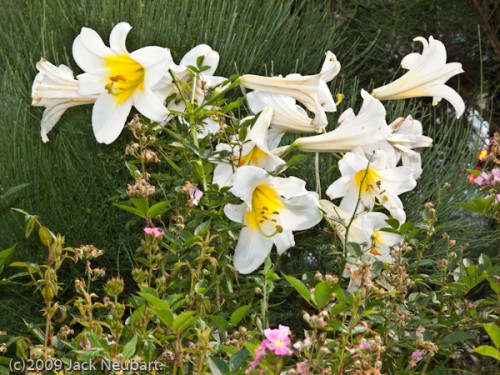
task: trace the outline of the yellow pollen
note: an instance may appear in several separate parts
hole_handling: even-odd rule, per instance
[[[369,168],[358,171],[354,177],[354,181],[359,190],[358,191],[370,193],[372,192],[370,191],[376,188],[380,188],[380,182],[381,178],[379,174],[372,168]]]
[[[110,56],[105,58],[105,64],[109,71],[109,74],[105,88],[111,95],[114,95],[118,104],[122,104],[128,100],[137,90],[144,91],[144,83],[145,71],[142,65],[133,59],[128,55],[119,55],[117,56]]]
[[[253,229],[259,228],[264,235],[271,236],[276,233],[280,233],[284,230],[280,225],[276,225],[277,220],[276,219],[279,214],[280,209],[284,207],[275,189],[265,184],[260,184],[254,190],[252,196],[252,210],[246,213],[246,222],[249,227]],[[263,233],[262,226],[266,221],[275,229],[274,233]]]
[[[260,159],[268,155],[258,147],[254,146],[249,153],[248,153],[240,158],[239,162],[239,166],[241,166],[251,164],[256,165]]]

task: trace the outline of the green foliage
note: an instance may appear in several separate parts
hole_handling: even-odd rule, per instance
[[[3,298],[0,320],[10,333],[0,337],[10,357],[60,358],[76,361],[117,357],[161,362],[169,373],[239,374],[248,369],[269,329],[286,321],[292,328],[292,340],[299,344],[292,359],[266,350],[258,366],[273,374],[305,362],[310,373],[381,371],[385,373],[440,373],[471,368],[470,351],[498,359],[498,327],[493,324],[500,291],[495,247],[500,228],[456,206],[482,213],[498,213],[498,204],[476,197],[460,167],[472,167],[476,152],[468,146],[470,129],[464,120],[451,120],[442,104],[434,111],[422,110],[421,101],[392,102],[387,105],[388,123],[404,113],[421,119],[434,139],[434,148],[423,152],[424,173],[416,190],[405,196],[409,222],[402,224],[390,219],[385,231],[403,236],[404,242],[393,264],[371,263],[359,243],[341,244],[327,227],[297,235],[297,248],[287,256],[267,258],[261,271],[250,276],[239,275],[230,262],[240,225],[224,218],[224,205],[236,202],[226,189],[211,185],[216,141],[243,142],[252,123],[239,123],[245,101],[238,97],[236,76],[229,79],[226,91],[208,93],[205,107],[187,102],[183,122],[174,120],[161,132],[152,124],[134,119],[128,132],[112,146],[96,145],[90,131],[90,107],[70,110],[51,134],[51,144],[41,144],[38,133],[41,110],[29,107],[29,91],[39,54],[58,64],[63,62],[79,72],[67,55],[81,26],[90,26],[104,36],[121,19],[133,24],[129,51],[145,45],[169,46],[176,61],[194,45],[205,41],[221,54],[220,75],[250,72],[258,74],[316,73],[324,50],[332,49],[343,63],[342,75],[329,88],[346,96],[337,113],[329,116],[331,131],[343,109],[360,107],[359,89],[381,84],[382,71],[386,80],[401,73],[396,68],[415,30],[429,31],[437,12],[422,22],[419,17],[387,17],[387,11],[411,15],[424,2],[348,2],[286,1],[257,3],[245,1],[148,2],[136,1],[67,2],[52,0],[41,2],[8,0],[3,3],[0,55],[1,97],[0,126],[4,130],[0,145],[0,225],[0,243],[19,244],[0,252],[0,272],[8,275],[0,289],[19,279],[36,290],[39,298],[12,288]],[[312,156],[294,155],[286,161],[286,173],[313,181]],[[205,118],[220,117],[228,128],[221,135],[200,140],[195,136]],[[334,156],[320,157],[320,191],[324,191],[339,174]],[[144,162],[143,153],[121,152],[129,140],[154,153],[162,163]],[[346,257],[361,261],[351,275],[361,285],[355,292],[343,276]],[[20,226],[17,214],[6,209],[14,204],[38,215],[23,213],[26,240],[13,229]],[[42,305],[43,317],[31,316],[19,305],[34,306],[35,316]],[[205,195],[195,202],[188,189],[201,189]],[[64,243],[95,243],[102,251],[92,245],[66,248]],[[191,69],[195,74],[206,70],[201,59]],[[377,32],[381,19],[397,22]],[[5,373],[9,358],[1,356],[0,371]],[[21,322],[19,311],[28,323],[26,328],[10,327]],[[495,348],[480,334],[482,323]],[[177,82],[188,95],[191,88],[186,82]],[[144,227],[162,231],[144,235]],[[131,177],[135,183],[125,190],[125,181]],[[40,223],[40,217],[47,218],[47,226]],[[485,358],[485,369],[493,368]]]

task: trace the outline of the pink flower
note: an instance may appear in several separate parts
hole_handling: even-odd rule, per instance
[[[492,178],[493,176],[493,181],[496,183],[500,183],[500,169],[498,168],[494,168],[491,172]]]
[[[266,343],[266,347],[274,352],[278,356],[292,355],[293,351],[289,347],[291,341],[289,337],[290,333],[289,327],[285,326],[279,325],[278,329],[267,329],[263,331],[269,343]]]
[[[296,371],[301,375],[307,375],[308,373],[308,363],[306,362],[300,362],[296,364]]]
[[[144,233],[147,235],[152,235],[156,238],[160,238],[160,237],[164,236],[164,232],[158,228],[156,227],[152,227],[154,228],[146,227],[148,228],[144,228]]]
[[[191,199],[190,200],[190,204],[193,206],[198,206],[199,202],[201,198],[204,194],[203,191],[202,191],[196,187],[190,187],[188,191],[188,193]]]
[[[258,364],[261,359],[265,354],[265,351],[269,342],[268,340],[263,340],[263,342],[256,348],[255,352],[256,358],[255,356],[254,362],[253,360],[250,365],[252,369],[253,368],[257,367]]]
[[[92,347],[90,340],[87,338],[86,337],[85,349],[91,349]]]
[[[487,172],[483,172],[482,174],[475,179],[474,178],[474,183],[475,183],[479,186],[483,186],[488,182],[491,177]]]
[[[420,350],[416,350],[412,353],[411,358],[417,362],[421,360],[423,358],[423,354]]]
[[[370,348],[370,344],[365,342],[366,343],[361,343],[360,348],[361,349],[368,349]]]

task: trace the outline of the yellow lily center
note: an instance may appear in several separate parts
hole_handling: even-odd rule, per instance
[[[247,165],[250,164],[257,165],[258,161],[262,158],[268,155],[258,147],[254,146],[251,150],[250,152],[243,156],[239,159],[239,166]]]
[[[266,236],[270,237],[277,233],[281,233],[284,229],[279,225],[277,224],[279,212],[284,206],[280,199],[278,194],[275,189],[265,184],[260,184],[254,190],[252,196],[252,210],[246,213],[246,222],[249,227],[253,229],[258,229]],[[271,233],[265,233],[263,229],[264,225],[266,227],[266,231]]]
[[[123,104],[138,90],[144,91],[144,83],[145,71],[144,67],[128,55],[119,55],[117,56],[110,56],[105,58],[105,64],[109,71],[109,76],[107,79],[106,90],[112,95],[114,95],[118,104]]]
[[[380,187],[381,176],[372,168],[369,168],[358,171],[354,177],[354,181],[360,192],[364,192],[371,193],[371,191],[375,189]]]

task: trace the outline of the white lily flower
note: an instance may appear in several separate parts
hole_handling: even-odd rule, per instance
[[[364,154],[361,148],[355,148],[352,152],[346,153],[339,163],[339,169],[342,176],[328,188],[326,194],[332,199],[343,197],[339,207],[344,210],[353,214],[366,210],[371,210],[377,204],[384,206],[396,220],[402,223],[406,220],[406,215],[403,209],[403,204],[397,195],[412,190],[416,185],[412,169],[406,166],[398,167],[388,165],[385,153],[381,150],[377,150],[369,160]]]
[[[335,77],[340,70],[340,64],[333,53],[327,52],[324,64],[320,72],[315,75],[303,76],[299,74],[290,74],[285,77],[265,77],[254,75],[243,75],[240,79],[241,86],[251,89],[272,94],[289,96],[299,101],[309,110],[315,114],[312,124],[317,127],[321,128],[327,126],[327,120],[325,112],[331,112],[336,111],[336,105],[326,83]]]
[[[99,95],[93,108],[92,121],[93,130],[98,142],[109,144],[115,140],[122,131],[128,115],[133,105],[143,115],[153,121],[160,121],[165,120],[169,113],[163,104],[165,98],[160,93],[156,93],[151,89],[163,78],[172,62],[169,49],[153,46],[145,47],[130,53],[126,48],[126,37],[131,28],[128,23],[122,22],[115,26],[110,35],[110,47],[106,46],[100,37],[93,29],[83,28],[73,43],[73,55],[76,62],[85,73],[77,77],[80,82],[79,94],[83,96],[90,95]]]
[[[217,184],[221,187],[226,186],[231,186],[235,169],[247,165],[257,166],[271,172],[275,170],[278,166],[285,164],[285,161],[275,155],[269,150],[268,143],[268,130],[273,115],[273,111],[271,107],[265,107],[259,116],[254,125],[247,133],[247,135],[241,147],[237,146],[232,149],[229,145],[223,144],[219,144],[216,149],[218,151],[229,151],[233,153],[233,157],[230,163],[226,162],[214,161],[217,165],[214,171],[213,183]]]
[[[413,177],[417,179],[422,175],[421,157],[419,152],[413,150],[414,148],[427,147],[432,147],[432,138],[422,135],[422,124],[409,115],[405,118],[401,117],[397,119],[389,125],[392,132],[385,139],[372,144],[362,146],[363,150],[367,156],[371,155],[374,150],[380,149],[385,151],[388,159],[394,160],[393,165],[395,165],[402,159],[402,166],[407,166],[413,169]]]
[[[302,151],[311,152],[343,152],[352,150],[356,146],[368,144],[385,139],[387,135],[392,132],[385,120],[386,110],[380,101],[374,98],[364,90],[360,90],[363,98],[363,103],[361,108],[356,116],[351,108],[343,112],[338,121],[340,125],[335,129],[327,133],[315,136],[298,138],[294,141],[294,145]]]
[[[319,209],[317,194],[306,190],[304,181],[294,177],[283,178],[273,177],[264,170],[253,166],[245,166],[238,169],[235,175],[234,184],[230,191],[244,201],[241,205],[227,204],[224,209],[225,214],[230,220],[244,224],[235,250],[234,265],[237,270],[244,274],[252,273],[262,264],[275,244],[280,255],[295,244],[293,231],[309,229],[321,221],[322,215]]]
[[[32,87],[32,105],[46,107],[41,120],[41,136],[44,143],[49,141],[47,135],[53,128],[67,109],[74,106],[95,103],[97,95],[82,96],[78,94],[79,82],[74,79],[72,70],[68,67],[62,64],[58,67],[42,58],[36,65],[37,70],[39,71],[34,80]]]
[[[325,217],[335,230],[339,236],[342,242],[345,242],[346,229],[350,222],[347,242],[355,242],[359,244],[364,252],[371,254],[378,260],[391,264],[394,262],[390,253],[390,248],[401,243],[403,238],[398,234],[382,231],[380,229],[388,227],[387,221],[388,216],[379,212],[362,212],[354,217],[351,223],[352,214],[338,207],[328,200],[319,200],[320,207],[325,214]]]
[[[245,96],[252,112],[257,113],[263,110],[264,107],[269,106],[273,108],[273,117],[271,123],[272,128],[283,133],[291,132],[300,133],[320,132],[323,127],[317,127],[312,124],[313,120],[309,118],[305,110],[296,104],[296,100],[289,96],[274,94],[258,91],[252,91]]]
[[[373,90],[372,95],[381,100],[400,99],[418,97],[433,97],[433,105],[436,105],[443,98],[452,104],[457,114],[457,118],[461,116],[466,108],[463,100],[457,92],[444,83],[454,76],[463,72],[461,64],[456,62],[452,63],[446,63],[446,49],[443,43],[430,36],[428,41],[422,37],[418,37],[413,40],[423,44],[423,50],[421,54],[417,53],[412,53],[404,57],[401,63],[402,68],[409,70],[408,72],[395,81],[383,86],[377,88]]]

